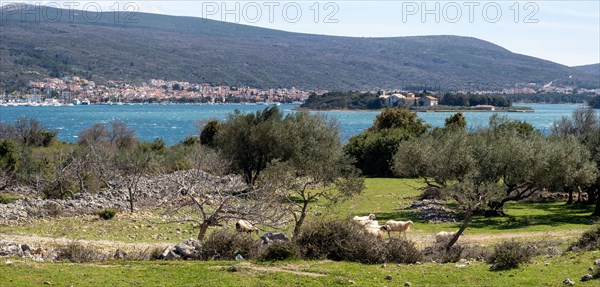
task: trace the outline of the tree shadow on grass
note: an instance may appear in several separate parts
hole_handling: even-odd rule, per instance
[[[476,216],[470,226],[471,228],[504,229],[517,229],[534,226],[550,226],[555,227],[568,224],[583,225],[587,225],[594,222],[594,218],[589,216],[593,210],[593,206],[579,205],[571,205],[551,203],[535,203],[524,205],[525,204],[514,205],[506,209],[507,216],[501,217],[484,217]],[[544,214],[526,214],[527,209],[528,210],[537,211],[544,211]],[[524,214],[510,215],[519,210]]]

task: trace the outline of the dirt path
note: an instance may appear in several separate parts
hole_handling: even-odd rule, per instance
[[[485,246],[492,245],[500,241],[514,239],[520,241],[554,240],[563,240],[578,237],[586,230],[570,230],[550,231],[528,232],[516,232],[494,233],[483,233],[471,234],[467,231],[459,238],[459,243],[481,245]],[[430,245],[435,243],[435,233],[412,232],[408,231],[407,239],[414,241],[419,245]],[[387,235],[383,237],[387,239]]]
[[[173,243],[150,243],[128,242],[101,240],[85,240],[81,239],[77,240],[62,237],[58,238],[50,237],[43,237],[35,235],[24,235],[0,234],[0,240],[5,240],[33,246],[64,245],[75,241],[82,244],[94,246],[100,249],[113,250],[117,249],[128,250],[136,250],[160,247],[165,248]],[[468,231],[459,239],[459,243],[481,245],[485,246],[492,245],[500,241],[512,239],[523,241],[548,240],[561,240],[573,238],[580,236],[585,230],[561,230],[559,231],[521,232],[470,234]],[[435,240],[435,234],[416,231],[409,231],[406,238],[413,241],[419,246],[425,246],[434,244]],[[393,234],[393,238],[399,235]],[[387,238],[386,234],[383,238]]]
[[[113,251],[119,249],[126,251],[131,250],[141,250],[155,248],[159,247],[164,248],[174,244],[164,243],[136,243],[102,240],[90,240],[63,238],[43,237],[35,235],[22,235],[0,234],[0,240],[5,240],[15,242],[21,244],[27,244],[33,247],[44,247],[54,245],[66,245],[73,242],[77,242],[86,245],[95,247],[101,250]]]
[[[253,270],[263,272],[282,272],[287,273],[304,276],[318,277],[327,276],[326,274],[312,272],[298,271],[300,269],[304,267],[302,265],[288,264],[283,265],[279,266],[261,266],[253,264],[249,262],[243,262],[237,265],[238,268]],[[228,266],[216,266],[213,268],[225,268]]]

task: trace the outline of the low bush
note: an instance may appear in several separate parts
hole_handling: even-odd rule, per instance
[[[105,208],[101,210],[96,214],[102,219],[107,220],[114,218],[117,213],[117,210],[113,208]]]
[[[78,242],[72,242],[68,244],[63,246],[58,246],[56,249],[57,255],[56,260],[63,261],[69,261],[74,263],[97,262],[104,261],[106,260],[106,256],[95,249],[82,244]]]
[[[79,192],[77,185],[73,181],[69,180],[55,180],[50,182],[42,188],[42,193],[46,199],[64,199],[69,197]]]
[[[425,259],[429,261],[434,261],[440,263],[457,262],[464,257],[463,254],[465,247],[456,243],[450,250],[446,250],[446,244],[442,244],[438,243],[433,246],[429,246],[424,249],[422,253]]]
[[[385,252],[385,261],[389,262],[400,263],[405,263],[410,264],[415,263],[422,260],[423,257],[420,251],[415,246],[414,242],[397,238],[392,238],[384,244]]]
[[[149,259],[152,260],[161,260],[163,259],[162,254],[164,250],[160,248],[156,247],[156,248],[151,249],[151,251],[149,254]]]
[[[267,261],[274,261],[281,260],[298,258],[300,256],[300,252],[298,246],[292,242],[279,241],[275,241],[267,245],[264,248],[259,257],[260,260]]]
[[[491,269],[496,270],[504,270],[509,269],[518,268],[519,264],[529,262],[533,254],[532,249],[525,246],[520,243],[513,240],[505,241],[494,246],[494,250],[490,256],[488,257],[487,262],[492,265]]]
[[[381,240],[365,234],[363,228],[350,220],[324,220],[307,224],[302,230],[296,241],[301,250],[302,257],[306,259],[328,259],[336,261],[347,261],[371,264],[384,262],[385,258],[385,248]]]
[[[21,196],[8,193],[0,193],[0,204],[9,204],[21,199]]]
[[[447,198],[443,193],[441,189],[441,188],[431,186],[426,188],[425,188],[419,198],[421,200],[444,200]]]
[[[593,278],[596,279],[600,279],[600,267],[596,267],[594,270],[593,274],[592,275]]]
[[[137,248],[129,249],[124,255],[123,259],[129,261],[137,261],[158,260],[162,260],[162,253],[164,249],[160,247],[139,247]],[[119,259],[116,255],[112,258]]]
[[[252,235],[239,233],[225,230],[217,230],[207,237],[202,243],[201,258],[205,260],[234,260],[238,253],[246,259],[252,259],[257,258],[258,252],[261,246],[261,244],[259,240],[252,238]]]
[[[581,236],[576,242],[569,246],[568,251],[583,251],[600,250],[600,225],[596,225],[591,229],[583,233]]]

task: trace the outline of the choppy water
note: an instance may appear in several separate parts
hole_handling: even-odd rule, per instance
[[[138,137],[143,140],[149,140],[160,138],[173,145],[189,135],[197,134],[197,122],[208,120],[212,118],[225,119],[227,115],[237,109],[244,113],[257,111],[266,107],[259,105],[123,105],[117,106],[91,105],[89,106],[32,107],[0,107],[0,121],[12,123],[18,116],[29,116],[38,118],[46,127],[59,130],[58,139],[65,141],[73,142],[77,140],[77,135],[80,131],[97,123],[106,123],[112,120],[122,120],[137,132]],[[512,119],[525,120],[544,133],[549,133],[552,123],[564,116],[570,116],[578,105],[570,104],[525,104],[535,109],[535,113],[499,113]],[[350,137],[361,132],[372,125],[374,119],[378,112],[364,111],[332,111],[322,113],[338,120],[344,142]],[[475,128],[487,126],[489,118],[492,114],[487,112],[464,112],[469,128]],[[445,119],[454,113],[419,113],[419,117],[424,119],[433,126],[443,126]],[[281,105],[280,109],[287,113],[291,112],[296,105]]]

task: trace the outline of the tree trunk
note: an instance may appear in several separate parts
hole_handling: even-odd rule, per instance
[[[583,202],[582,197],[582,192],[581,187],[578,186],[578,197],[576,203],[581,204]]]
[[[446,246],[446,251],[450,251],[450,250],[454,244],[455,244],[466,228],[467,228],[471,221],[472,213],[471,211],[468,211],[465,218],[463,223],[455,235]]]
[[[130,213],[133,213],[134,211],[134,201],[132,188],[128,188],[129,196],[130,209]]]
[[[600,184],[598,183],[597,183],[592,186],[586,189],[586,192],[588,195],[587,199],[584,202],[584,204],[589,204],[587,205],[595,204],[600,196],[599,197],[598,193],[600,190]]]
[[[293,238],[296,238],[299,233],[305,219],[308,205],[309,201],[308,200],[304,200],[302,208],[301,213],[298,220],[296,221],[293,233]]]
[[[209,224],[205,222],[204,221],[201,225],[200,223],[200,229],[198,235],[198,240],[201,241],[203,240],[206,234],[207,230],[209,226]]]
[[[567,204],[572,204],[573,202],[573,192],[574,194],[573,190],[570,190],[568,193],[568,199],[566,203]]]
[[[504,212],[503,208],[504,204],[506,201],[502,200],[503,201],[495,202],[493,201],[488,204],[489,209],[484,212],[485,217],[501,217],[506,215]]]
[[[592,216],[600,216],[600,196],[597,195],[598,190],[596,190],[595,195],[595,208],[593,214],[592,212]]]

